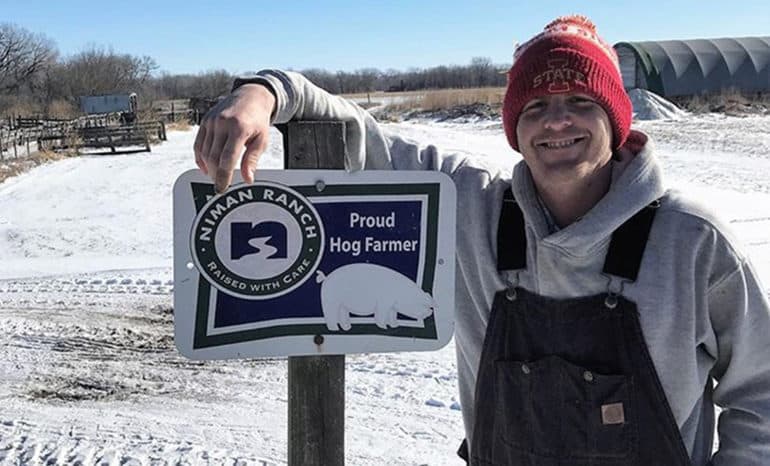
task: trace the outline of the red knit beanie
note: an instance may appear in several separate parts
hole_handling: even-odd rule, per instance
[[[503,124],[509,144],[519,152],[516,129],[521,110],[531,99],[551,94],[577,92],[592,96],[605,110],[613,129],[613,149],[621,148],[629,134],[632,117],[632,105],[623,85],[617,55],[614,49],[597,35],[595,26],[587,17],[577,15],[558,18],[547,25],[541,33],[517,48],[514,54],[514,63],[508,74],[508,83],[503,105]]]

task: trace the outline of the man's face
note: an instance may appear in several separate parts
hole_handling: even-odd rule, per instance
[[[543,96],[531,100],[524,106],[517,124],[517,135],[520,151],[537,181],[555,181],[589,177],[607,164],[611,158],[612,128],[607,115],[603,108],[590,96],[578,93],[569,93]]]

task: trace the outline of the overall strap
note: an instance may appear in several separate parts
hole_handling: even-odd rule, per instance
[[[644,252],[655,215],[660,204],[660,200],[656,200],[638,212],[613,232],[609,248],[605,260],[603,273],[617,276],[632,281],[636,281]]]
[[[656,200],[638,212],[623,224],[613,233],[603,269],[603,273],[614,275],[632,281],[637,279],[641,262],[655,215],[660,204],[660,200]],[[527,243],[523,213],[513,195],[510,187],[504,193],[497,234],[497,269],[501,271],[526,269],[526,248]]]
[[[523,213],[513,195],[510,186],[504,193],[497,234],[497,267],[498,271],[516,270],[526,269],[526,238],[524,218]]]

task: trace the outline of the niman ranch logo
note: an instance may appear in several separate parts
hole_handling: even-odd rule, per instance
[[[568,61],[565,59],[551,59],[547,61],[549,69],[535,76],[533,79],[532,87],[537,88],[544,84],[548,84],[548,91],[551,93],[562,93],[572,91],[571,83],[585,87],[586,85],[586,77],[583,73],[568,67]]]
[[[296,288],[309,278],[320,262],[324,241],[324,233],[319,214],[308,200],[297,192],[284,185],[266,182],[258,182],[252,185],[240,187],[210,200],[197,216],[193,225],[191,242],[193,258],[200,273],[213,285],[225,293],[247,299],[266,299],[282,295]]]

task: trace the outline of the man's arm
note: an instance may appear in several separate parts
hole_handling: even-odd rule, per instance
[[[254,77],[236,80],[233,93],[218,104],[204,117],[195,142],[196,161],[201,169],[214,178],[217,191],[222,192],[230,185],[233,171],[239,164],[244,180],[251,182],[259,157],[267,146],[270,125],[301,119],[321,121],[328,120],[344,121],[346,125],[346,168],[351,171],[363,169],[413,169],[436,170],[451,173],[464,162],[461,156],[442,156],[433,145],[423,147],[384,132],[378,123],[368,112],[349,100],[330,94],[316,86],[299,73],[274,70],[263,70]]]
[[[718,382],[714,392],[714,402],[723,408],[718,421],[719,448],[713,459],[713,466],[756,466],[767,465],[770,460],[770,308],[767,297],[748,260],[744,260],[739,267],[719,280],[710,287],[708,295],[709,312],[717,342],[718,356],[712,374]]]
[[[231,183],[233,171],[241,159],[240,166],[243,178],[248,182],[253,182],[253,174],[260,156],[268,146],[269,136],[270,118],[275,108],[276,98],[264,85],[248,84],[237,89],[211,109],[202,120],[194,144],[195,159],[198,167],[215,181],[216,192],[223,192]]]

